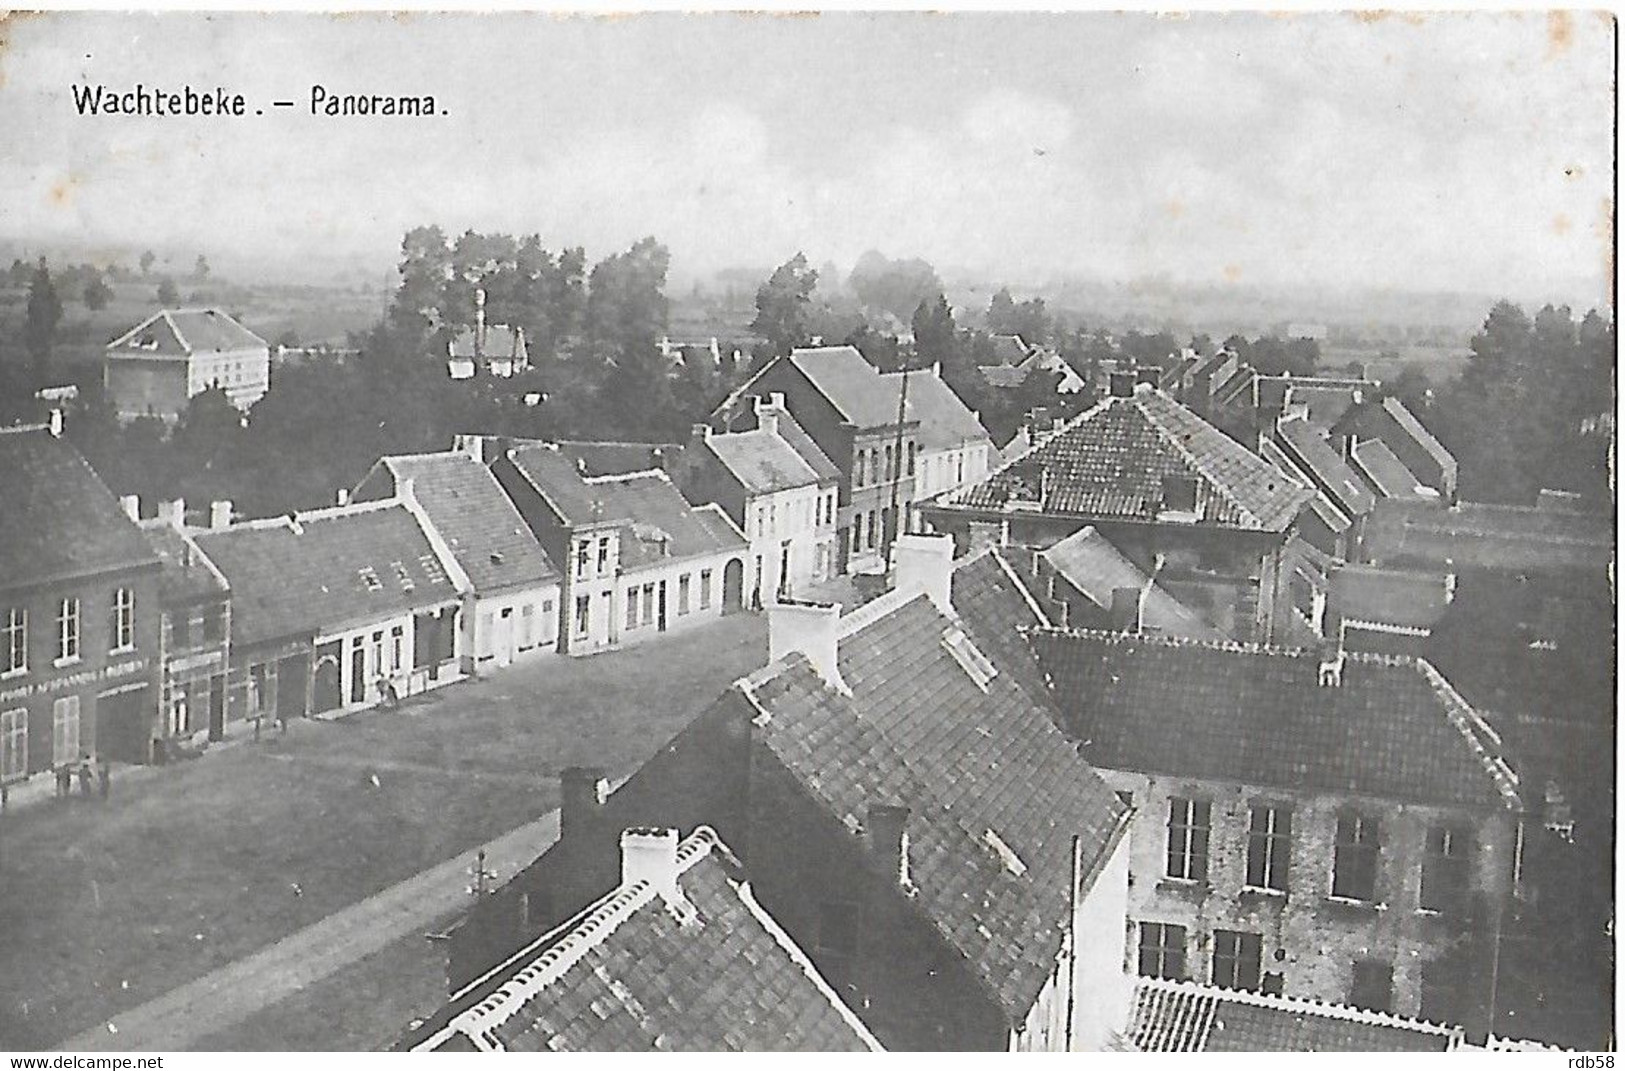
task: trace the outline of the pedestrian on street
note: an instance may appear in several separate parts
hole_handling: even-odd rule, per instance
[[[110,797],[111,763],[107,757],[101,756],[98,761],[98,786],[101,799],[105,801]]]
[[[57,798],[66,799],[71,795],[72,779],[72,773],[70,767],[65,763],[56,767],[56,780]]]
[[[83,756],[78,771],[78,778],[80,793],[83,798],[89,799],[92,794],[92,782],[93,774],[88,755]]]

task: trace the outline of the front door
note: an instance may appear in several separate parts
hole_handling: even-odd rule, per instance
[[[342,704],[341,664],[342,648],[339,640],[323,644],[316,648],[313,690],[313,706],[316,713],[324,713],[339,708]]]
[[[514,642],[514,624],[513,609],[509,607],[501,610],[497,618],[493,638],[493,652],[498,666],[506,666],[512,663]]]
[[[658,584],[658,627],[660,631],[665,631],[667,627],[667,581],[663,579]]]
[[[219,703],[213,702],[213,688],[211,682],[210,695],[211,701],[208,712],[208,724],[209,740],[216,741],[222,739],[225,716],[225,706],[223,690]]]
[[[367,678],[366,667],[366,647],[362,637],[355,637],[352,641],[352,647],[350,659],[350,677],[349,702],[353,704],[365,703]]]

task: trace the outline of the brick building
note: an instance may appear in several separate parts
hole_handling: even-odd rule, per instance
[[[1499,738],[1431,666],[1415,659],[1351,653],[1333,654],[1086,632],[1039,630],[1031,637],[1082,756],[1136,806],[1130,921],[1139,973],[1333,1001],[1463,1024],[1482,1035],[1489,1027],[1503,917],[1513,904],[1522,834],[1517,780],[1498,755]]]
[[[1302,570],[1317,578],[1322,573],[1297,535],[1301,515],[1315,494],[1308,486],[1246,449],[1158,389],[1114,377],[1111,395],[1026,453],[1007,462],[982,482],[924,505],[922,513],[935,530],[951,533],[962,548],[987,540],[1041,550],[1085,527],[1092,527],[1172,595],[1226,635],[1259,640],[1292,635],[1290,579]]]
[[[125,762],[147,761],[160,688],[160,558],[72,443],[62,438],[59,415],[51,425],[0,428],[0,683],[0,782],[10,782],[63,765],[76,765],[87,753]]]
[[[159,516],[139,524],[163,564],[159,586],[161,618],[158,654],[162,669],[159,717],[153,737],[158,740],[181,740],[204,731],[217,740],[221,736],[225,718],[230,647],[231,593],[224,577],[208,560],[184,528],[184,501],[160,503]],[[220,520],[229,518],[230,502],[218,502],[211,507]],[[139,502],[132,496],[124,499],[126,510],[133,516],[139,513]]]
[[[222,387],[232,404],[245,412],[270,389],[270,350],[267,342],[218,309],[206,308],[159,311],[106,346],[103,388],[122,419],[152,416],[171,422],[183,415],[191,397],[213,387]]]
[[[952,568],[946,539],[906,535],[898,544],[897,589],[843,617],[838,606],[782,603],[769,608],[771,664],[739,682],[612,794],[594,770],[566,770],[558,844],[481,905],[453,935],[451,974],[459,988],[592,901],[613,881],[622,830],[652,823],[714,826],[738,855],[756,898],[883,1045],[898,1049],[1099,1049],[1127,1017],[1128,986],[1123,969],[1128,811],[1058,731],[1036,662],[1015,631],[1045,621],[1000,555],[990,550]]]

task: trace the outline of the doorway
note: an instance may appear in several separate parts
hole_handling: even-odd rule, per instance
[[[741,559],[735,558],[728,561],[724,568],[723,581],[723,601],[722,608],[724,613],[738,612],[742,608],[744,577],[744,565]]]

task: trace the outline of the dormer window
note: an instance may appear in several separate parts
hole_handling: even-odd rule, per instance
[[[1022,465],[1011,467],[1006,502],[1006,508],[1042,508],[1045,495],[1046,473],[1040,465]]]
[[[942,643],[955,660],[979,688],[985,692],[989,683],[997,674],[997,669],[975,645],[963,631],[957,628],[951,628],[943,636]]]
[[[1199,519],[1198,500],[1198,483],[1194,477],[1173,475],[1162,477],[1162,503],[1158,515],[1158,520],[1185,523],[1194,523]]]

